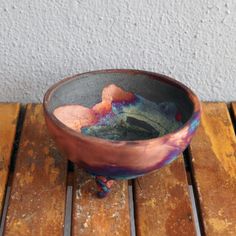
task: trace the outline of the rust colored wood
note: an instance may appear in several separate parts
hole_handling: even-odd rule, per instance
[[[75,168],[74,190],[73,203],[72,235],[76,236],[77,235],[90,236],[94,235],[99,236],[103,236],[118,235],[123,236],[130,235],[130,221],[128,201],[128,185],[127,181],[119,181],[113,184],[111,193],[105,198],[101,199],[97,198],[96,193],[97,189],[94,178],[89,175],[80,169]]]
[[[66,191],[67,171],[67,160],[60,155],[49,136],[44,121],[42,105],[27,105],[26,115],[23,127],[19,150],[17,157],[11,193],[5,228],[5,235],[19,236],[36,235],[63,235],[63,229],[65,206]]]
[[[6,188],[7,181],[8,177],[10,161],[16,130],[17,123],[20,107],[21,106],[17,103],[4,103],[0,104],[0,219],[3,206],[4,195]]]
[[[191,209],[191,204],[188,192],[188,186],[183,157],[181,156],[176,161],[153,173],[139,178],[135,180],[135,191],[134,195],[135,201],[135,208],[136,230],[138,236],[149,236],[157,235],[164,236],[195,235],[195,231]]]
[[[202,105],[203,109],[203,113],[200,126],[190,146],[193,168],[193,172],[198,192],[205,233],[210,236],[235,235],[236,233],[236,150],[236,141],[234,131],[226,104],[222,103],[206,103]]]

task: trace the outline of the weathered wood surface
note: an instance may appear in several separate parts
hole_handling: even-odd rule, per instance
[[[42,105],[29,105],[28,104],[18,153],[16,163],[13,181],[10,199],[5,228],[5,235],[19,236],[36,235],[63,235],[63,230],[65,207],[67,172],[67,161],[58,152],[48,134],[44,121]]]
[[[4,195],[6,188],[7,181],[8,177],[10,161],[16,130],[17,123],[20,107],[21,106],[17,103],[1,103],[0,106],[0,219],[3,206]]]
[[[96,193],[96,186],[94,178],[93,178],[82,170],[75,168],[74,191],[73,211],[72,230],[72,235],[76,236],[77,235],[90,236],[94,235],[99,236],[103,236],[118,235],[123,236],[130,235],[130,221],[128,201],[128,185],[127,181],[119,181],[112,186],[112,190],[106,198],[101,199],[97,198]]]
[[[135,208],[136,230],[138,236],[149,236],[157,235],[164,236],[195,235],[195,230],[192,217],[191,204],[188,192],[188,187],[183,158],[182,156],[169,165],[155,172],[135,180],[135,192],[134,196],[135,200]]]
[[[210,236],[236,235],[236,163],[236,141],[234,131],[226,104],[222,103],[206,103],[202,105],[203,107],[203,113],[200,126],[190,146],[195,180],[200,200],[201,209],[205,233]]]

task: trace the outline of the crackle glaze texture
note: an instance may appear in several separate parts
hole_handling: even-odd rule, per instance
[[[202,100],[236,100],[236,66],[236,0],[186,0],[182,1],[162,0],[118,0],[114,1],[100,0],[65,0],[57,1],[37,0],[27,1],[1,0],[0,5],[0,92],[0,101],[37,102],[41,100],[46,89],[60,79],[79,72],[109,68],[134,68],[157,72],[169,75],[184,83],[195,91]]]

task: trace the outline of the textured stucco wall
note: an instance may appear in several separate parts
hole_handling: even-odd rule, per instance
[[[203,100],[236,100],[236,0],[117,0],[113,1],[108,0],[0,0],[0,101],[19,101],[24,102],[35,101],[41,101],[45,91],[50,85],[64,77],[80,72],[105,68],[136,68],[154,71],[170,75],[190,86]]]

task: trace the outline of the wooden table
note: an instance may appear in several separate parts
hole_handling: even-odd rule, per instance
[[[1,231],[8,235],[16,236],[25,235],[78,235],[139,235],[143,236],[168,235],[196,235],[198,230],[204,235],[221,236],[236,235],[236,144],[234,128],[236,113],[236,103],[228,106],[224,103],[203,103],[203,114],[200,127],[186,152],[174,162],[158,171],[130,182],[121,181],[114,185],[111,195],[104,199],[97,199],[95,195],[95,185],[93,179],[82,171],[72,167],[58,151],[48,134],[45,126],[41,104],[29,104],[25,106],[18,104],[0,104],[0,197]],[[200,230],[196,224],[195,220],[199,220]],[[196,216],[193,210],[196,204]],[[193,193],[189,190],[193,189]]]

